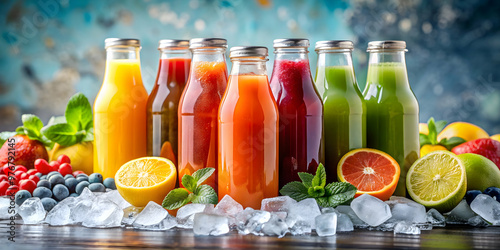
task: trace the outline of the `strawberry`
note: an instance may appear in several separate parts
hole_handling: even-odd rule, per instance
[[[458,155],[466,153],[473,153],[481,155],[489,159],[495,163],[500,170],[500,142],[489,138],[484,138],[482,139],[478,139],[461,144],[453,148],[452,152]]]

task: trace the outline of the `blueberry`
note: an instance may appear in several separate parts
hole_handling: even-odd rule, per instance
[[[106,178],[103,182],[103,183],[106,188],[110,188],[111,189],[116,190],[116,187],[114,178]]]
[[[64,176],[64,178],[65,180],[69,178],[75,178],[72,174],[68,174]]]
[[[77,197],[80,195],[76,193],[73,193],[68,196],[70,197]]]
[[[47,180],[47,175],[42,175],[40,178],[40,180]]]
[[[80,176],[87,177],[88,177],[88,175],[84,173],[79,173],[81,174],[76,175],[76,177],[82,177]]]
[[[39,177],[40,178],[44,175],[41,173],[36,173],[35,175]]]
[[[103,182],[103,178],[101,174],[97,173],[94,173],[89,176],[89,183],[101,183]]]
[[[42,198],[41,201],[45,210],[48,212],[58,203],[54,200],[55,199],[49,198],[45,197],[47,198]]]
[[[52,185],[51,184],[49,181],[44,179],[43,181],[42,179],[37,183],[37,187],[47,187],[45,188],[51,189]]]
[[[87,176],[77,176],[76,180],[79,182],[85,181],[89,182],[87,181],[89,180]]]
[[[29,191],[25,190],[19,190],[15,195],[15,200],[16,204],[20,206],[25,200],[32,197],[32,196]]]
[[[49,180],[51,176],[52,177],[54,175],[58,175],[62,177],[62,176],[59,172],[55,171],[53,171],[47,174],[47,177]]]
[[[485,189],[483,193],[492,197],[496,197],[500,195],[500,188],[496,187],[492,186],[494,187],[489,187],[486,189]]]
[[[50,177],[49,180],[52,186],[53,187],[54,187],[58,184],[60,184],[64,185],[65,183],[65,181],[63,177],[59,175],[54,175]]]
[[[52,197],[52,192],[49,188],[45,187],[41,186],[43,187],[37,187],[33,192],[33,197],[39,197],[41,199],[46,197],[48,198]]]
[[[466,192],[465,198],[468,204],[470,205],[474,199],[475,199],[477,195],[482,194],[482,192],[478,190],[471,190]]]
[[[64,199],[69,196],[69,191],[67,187],[62,184],[58,184],[54,186],[53,191],[53,195],[56,200],[60,201]]]
[[[68,188],[70,193],[75,193],[76,185],[77,187],[78,181],[74,178],[69,178],[65,180],[65,186]]]
[[[89,186],[91,184],[87,181],[80,181],[82,182],[78,183],[75,189],[76,193],[80,195],[83,192],[84,188]]]
[[[87,187],[91,190],[89,191],[96,192],[105,192],[105,186],[101,183],[92,183]]]

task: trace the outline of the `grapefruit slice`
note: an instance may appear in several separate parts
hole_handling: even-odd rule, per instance
[[[344,155],[340,161],[337,169],[338,179],[343,182],[348,182],[355,186],[358,189],[355,198],[363,194],[369,194],[382,200],[388,200],[395,190],[400,176],[400,168],[398,163],[389,155],[379,150],[373,149],[364,148],[353,150]]]

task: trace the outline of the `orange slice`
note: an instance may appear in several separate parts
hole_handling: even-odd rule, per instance
[[[400,168],[398,163],[389,155],[379,150],[363,148],[353,150],[344,155],[340,161],[337,169],[338,179],[344,182],[348,182],[357,187],[358,190],[355,197],[366,193],[376,197],[382,200],[388,200],[395,190],[400,176]]]
[[[165,197],[175,186],[177,178],[177,173],[175,165],[170,160],[160,157],[143,157],[128,162],[121,166],[115,175],[115,181],[117,189],[124,199],[134,206],[139,207],[146,206],[149,201],[153,201],[161,205]]]

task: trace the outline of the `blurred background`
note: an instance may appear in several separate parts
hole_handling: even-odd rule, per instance
[[[21,123],[21,113],[35,113],[46,123],[52,115],[63,115],[69,96],[81,91],[93,102],[102,82],[105,65],[104,39],[109,37],[140,38],[142,46],[141,57],[143,80],[148,92],[152,89],[155,80],[159,56],[156,43],[161,39],[188,39],[196,37],[220,37],[228,39],[229,47],[239,45],[262,45],[272,49],[272,40],[278,38],[308,38],[313,46],[316,41],[346,39],[354,41],[356,48],[354,52],[355,70],[361,91],[365,85],[368,55],[365,51],[369,40],[406,40],[408,49],[407,62],[410,84],[420,104],[420,121],[425,123],[430,116],[449,121],[467,121],[481,126],[490,134],[500,133],[500,2],[491,0],[436,1],[428,0],[363,0],[341,1],[271,0],[174,0],[168,1],[146,0],[95,1],[85,0],[1,0],[0,8],[0,131],[13,130]],[[310,51],[311,69],[314,75],[317,56],[312,47]],[[267,70],[271,73],[273,58],[272,52]]]

